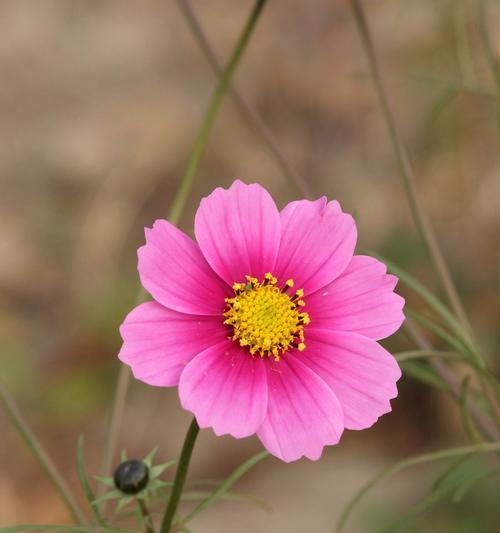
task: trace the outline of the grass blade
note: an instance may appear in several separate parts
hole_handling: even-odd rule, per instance
[[[79,478],[87,500],[94,516],[98,524],[102,526],[107,526],[107,524],[100,512],[97,504],[95,500],[95,496],[89,483],[85,472],[84,455],[84,439],[83,435],[80,435],[77,445],[77,470]]]

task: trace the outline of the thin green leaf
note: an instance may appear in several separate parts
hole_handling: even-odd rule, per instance
[[[133,513],[137,522],[142,529],[145,529],[146,526],[145,519],[141,511],[139,500],[137,500],[133,510]]]
[[[483,472],[478,472],[474,475],[469,476],[460,487],[458,487],[453,497],[453,501],[458,504],[463,498],[479,481],[483,481],[500,475],[500,467],[491,470],[483,470]]]
[[[446,489],[442,489],[428,495],[396,519],[382,529],[380,533],[387,533],[405,530],[400,528],[402,528],[408,519],[416,516],[439,502],[449,495],[450,491]]]
[[[447,342],[456,350],[462,353],[464,357],[468,357],[468,362],[476,371],[486,403],[486,411],[495,419],[497,411],[497,405],[489,386],[493,388],[495,393],[499,395],[500,389],[500,384],[496,378],[481,362],[479,358],[470,346],[464,344],[462,339],[455,338],[438,325],[425,317],[408,309],[406,311],[408,315]],[[496,424],[500,429],[500,423]]]
[[[400,363],[405,362],[411,360],[415,360],[433,358],[439,358],[456,360],[461,361],[465,360],[458,354],[454,352],[441,351],[437,350],[408,350],[410,351],[405,351],[394,354],[395,359]]]
[[[425,362],[415,361],[405,361],[400,364],[404,374],[408,375],[417,380],[425,384],[446,392],[450,391],[448,384],[442,380],[438,374],[427,364]]]
[[[153,459],[158,450],[159,446],[155,446],[144,459],[143,461],[148,467],[149,468],[151,467]]]
[[[480,355],[472,344],[469,334],[464,329],[460,323],[449,309],[430,291],[407,272],[385,258],[370,251],[370,254],[386,263],[390,271],[399,277],[401,281],[413,290],[437,312],[444,320],[455,334],[469,349],[471,353],[481,367],[484,367],[484,363]]]
[[[94,500],[93,504],[98,504],[102,502],[114,499],[120,498],[123,494],[118,490],[115,490],[108,492]]]
[[[150,467],[150,475],[153,479],[159,476],[165,471],[176,463],[175,459],[170,461]]]
[[[105,485],[110,487],[114,487],[115,485],[113,478],[111,477],[95,476],[94,474],[93,479],[94,479]]]
[[[450,479],[454,479],[456,470],[461,468],[463,464],[471,460],[472,456],[466,456],[464,457],[460,457],[455,460],[451,462],[435,480],[432,486],[431,492],[436,492],[449,485],[450,485]],[[455,487],[455,483],[453,483],[453,488]]]
[[[123,449],[120,453],[120,458],[121,462],[123,462],[127,460],[127,453],[125,449]]]
[[[459,80],[448,79],[424,73],[418,73],[417,72],[398,75],[390,75],[389,78],[402,81],[426,84],[426,85],[433,84],[437,86],[440,86],[451,91],[479,96],[495,100],[500,100],[500,94],[479,85],[464,83]],[[353,75],[352,77],[356,79],[363,78],[373,78],[372,74],[368,72],[360,72]]]
[[[125,496],[118,500],[115,510],[116,513],[118,513],[135,499],[135,496]]]
[[[475,445],[461,447],[448,449],[415,456],[405,459],[383,470],[362,487],[346,506],[343,511],[337,525],[336,532],[339,533],[344,530],[348,519],[355,508],[368,492],[376,485],[387,478],[407,468],[421,464],[479,453],[488,453],[500,451],[500,441],[495,442],[485,442]]]
[[[474,361],[469,348],[459,339],[455,337],[435,322],[429,318],[408,308],[405,309],[407,314],[426,329],[434,334],[445,342],[457,352],[462,354],[464,359],[465,359],[470,363]]]
[[[93,514],[98,524],[105,527],[107,524],[105,520],[101,514],[95,501],[95,496],[90,486],[85,472],[84,455],[84,438],[81,434],[77,443],[77,470],[79,478],[87,500],[91,508]]]
[[[152,490],[154,490],[166,487],[171,487],[173,484],[173,482],[168,482],[158,479],[152,479],[148,484],[148,488]]]
[[[462,93],[467,93],[488,98],[495,100],[500,100],[500,95],[488,89],[478,85],[469,84],[463,83],[458,80],[453,80],[442,78],[436,76],[420,73],[412,73],[404,76],[407,80],[411,80],[422,83],[439,85],[451,91],[456,91]]]
[[[464,428],[472,442],[477,443],[481,441],[481,437],[470,415],[470,412],[468,406],[468,398],[470,383],[470,376],[465,376],[462,382],[459,400],[460,409]]]
[[[427,116],[425,128],[426,131],[431,130],[431,129],[444,111],[455,99],[462,92],[453,87],[446,87],[443,92],[443,93],[439,95],[431,107]]]
[[[263,459],[268,456],[268,451],[262,451],[251,458],[235,469],[231,475],[229,476],[212,492],[192,511],[187,516],[183,521],[183,523],[187,523],[200,512],[207,508],[211,504],[228,491],[230,487],[252,467]]]
[[[485,471],[484,466],[477,461],[477,457],[473,456],[467,456],[459,458],[448,467],[444,471],[437,479],[433,485],[432,492],[388,525],[382,529],[382,533],[388,533],[394,531],[401,531],[408,518],[413,517],[425,511],[449,496],[454,495],[453,500],[457,503],[456,496],[457,492],[461,491],[464,487],[468,487],[468,483],[472,480],[471,486],[477,481],[486,477],[485,474],[492,474],[489,470]]]

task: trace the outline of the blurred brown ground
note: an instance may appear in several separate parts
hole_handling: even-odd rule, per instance
[[[141,228],[166,215],[215,80],[173,1],[3,0],[0,4],[0,251],[0,374],[20,402],[23,412],[76,490],[75,445],[78,434],[86,435],[88,471],[98,474],[118,360],[118,325],[133,304],[138,285],[135,252],[143,237]],[[494,99],[466,91],[445,100],[451,83],[496,92],[476,27],[476,2],[465,0],[435,1],[379,0],[365,3],[396,106],[398,119],[416,170],[418,186],[477,333],[487,353],[498,354],[499,282],[499,112]],[[359,246],[385,253],[435,290],[435,278],[413,226],[392,151],[347,2],[273,0],[265,10],[235,83],[266,121],[290,161],[317,194],[335,198],[358,219]],[[439,394],[403,378],[393,413],[367,432],[346,434],[340,446],[328,449],[320,462],[287,465],[271,459],[257,467],[237,487],[265,499],[274,510],[270,513],[234,501],[217,504],[192,524],[196,532],[330,532],[339,512],[358,487],[382,467],[405,455],[464,440],[455,407]],[[266,185],[281,206],[298,196],[234,104],[225,102],[197,176],[180,226],[190,233],[197,202],[215,186],[227,186],[236,177]],[[68,519],[63,506],[5,417],[0,412],[0,526],[26,522],[59,523]],[[119,446],[140,457],[159,442],[161,458],[176,457],[190,417],[179,409],[176,393],[133,384]],[[432,468],[400,476],[374,492],[352,524],[352,531],[376,531],[379,520],[397,513],[426,492]],[[205,430],[198,443],[191,473],[193,477],[221,477],[260,447],[256,439],[218,439]],[[250,8],[251,1],[196,1],[192,3],[220,57],[227,57]],[[480,528],[462,531],[495,531],[495,509],[486,496],[463,504],[468,517],[481,513]],[[488,24],[500,56],[500,6],[492,4]],[[425,531],[455,531],[449,511]],[[390,344],[394,350],[409,348],[401,333]]]

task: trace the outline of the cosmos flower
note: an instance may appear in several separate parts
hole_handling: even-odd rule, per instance
[[[395,360],[377,341],[394,333],[403,322],[403,299],[393,292],[398,278],[387,274],[385,265],[369,256],[353,255],[357,236],[355,222],[334,200],[294,201],[280,212],[268,192],[262,186],[235,181],[228,190],[218,188],[201,201],[195,217],[196,242],[166,220],[157,220],[151,229],[145,229],[146,244],[138,250],[140,281],[155,300],[135,307],[119,328],[124,342],[118,358],[131,367],[134,377],[151,385],[165,387],[178,386],[181,405],[194,414],[200,427],[211,427],[217,435],[229,434],[239,439],[255,433],[269,452],[287,462],[304,457],[318,460],[325,445],[337,444],[344,428],[358,430],[372,426],[382,414],[391,411],[390,400],[397,396],[396,382],[402,374]]]

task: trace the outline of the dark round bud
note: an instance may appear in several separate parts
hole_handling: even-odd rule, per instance
[[[131,459],[132,460],[127,460],[119,464],[114,473],[114,483],[117,488],[124,493],[129,494],[136,494],[146,487],[149,479],[149,470],[145,463],[139,460]]]

